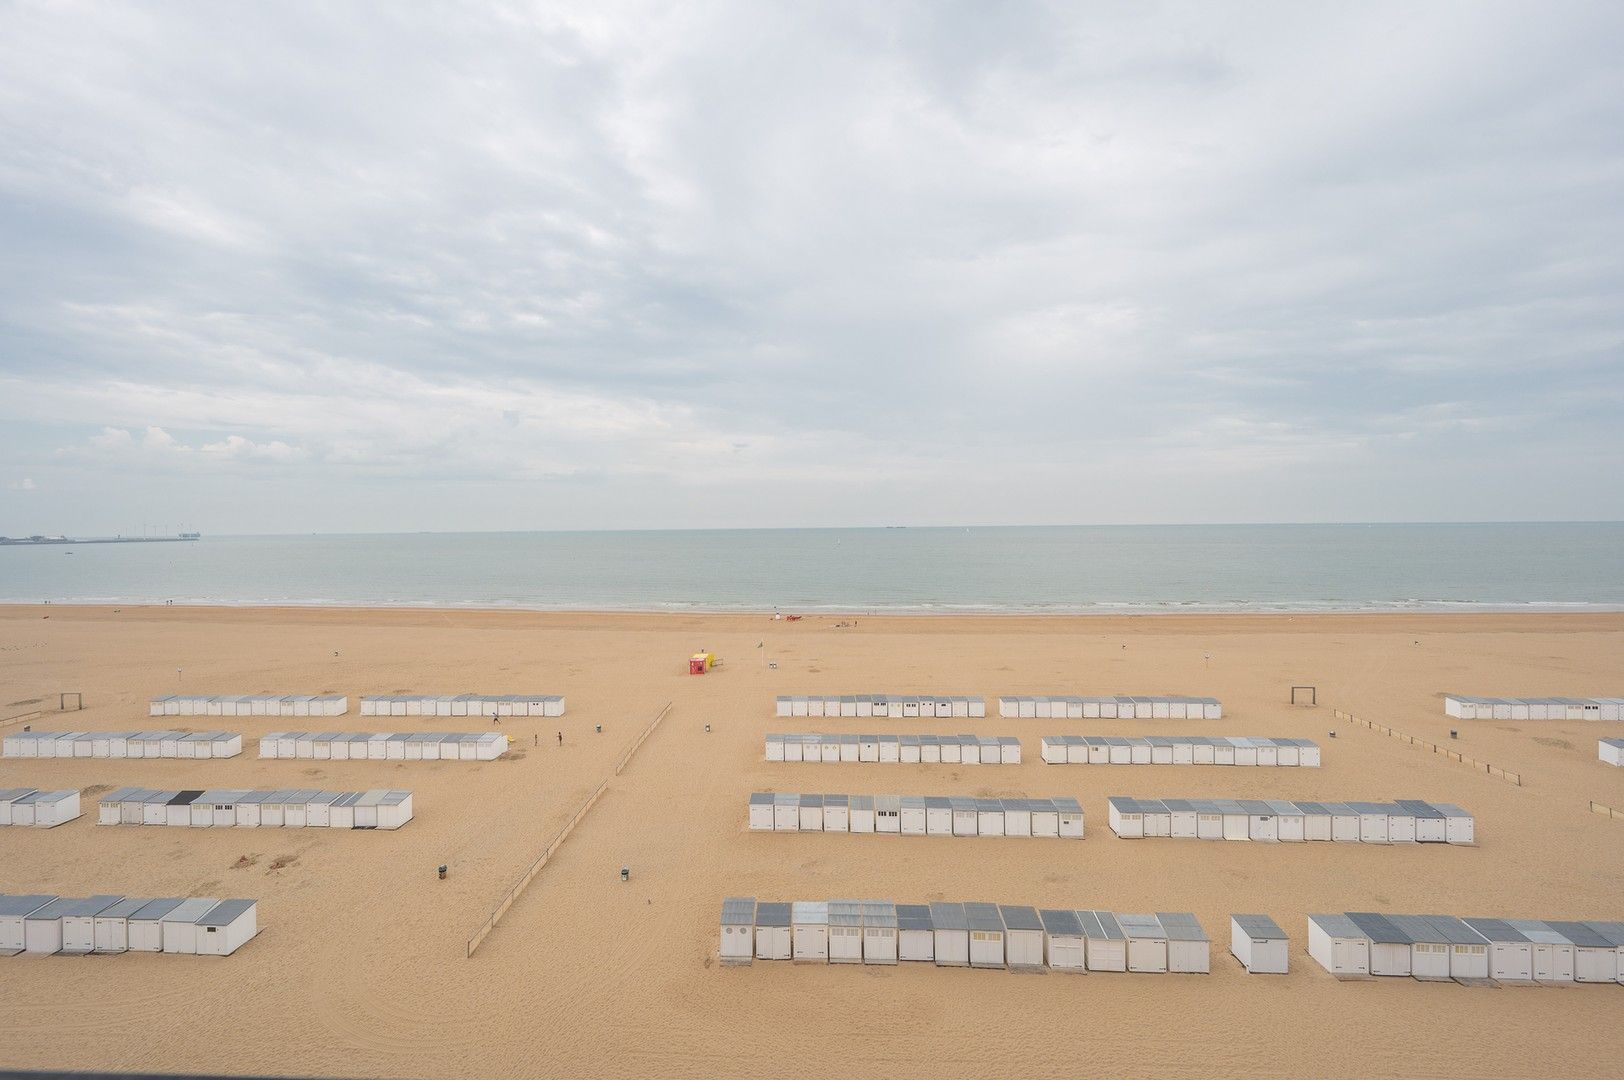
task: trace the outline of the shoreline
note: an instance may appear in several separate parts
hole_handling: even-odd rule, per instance
[[[790,627],[836,619],[902,620],[906,622],[1019,622],[1024,619],[1051,625],[1060,620],[1143,620],[1160,625],[1187,620],[1209,624],[1223,620],[1356,620],[1367,623],[1376,620],[1525,619],[1615,622],[1624,616],[1624,606],[1566,607],[1477,606],[1473,607],[1383,607],[1379,609],[1253,607],[1249,609],[1123,609],[1111,611],[1024,611],[1020,609],[956,609],[952,611],[919,611],[915,609],[841,609],[837,611],[785,611],[795,619],[773,619],[774,609],[634,607],[530,607],[471,604],[330,604],[283,601],[279,603],[155,603],[148,601],[79,601],[72,603],[25,603],[21,601],[0,601],[0,619],[22,612],[87,616],[183,611],[193,614],[277,614],[281,616],[372,616],[386,613],[401,616],[492,616],[537,617],[548,620],[599,619],[660,619],[761,620]]]
[[[1624,615],[1624,604],[1595,602],[1513,602],[1457,601],[1393,602],[1387,605],[1300,606],[1260,603],[1256,605],[1216,606],[1196,603],[1132,604],[1080,607],[903,606],[891,607],[718,607],[698,605],[676,607],[555,606],[469,602],[373,602],[277,600],[172,600],[100,598],[62,601],[0,600],[0,610],[30,608],[111,610],[116,609],[461,612],[603,616],[651,616],[770,617],[779,613],[799,619],[860,617],[934,619],[1244,617],[1407,616]]]

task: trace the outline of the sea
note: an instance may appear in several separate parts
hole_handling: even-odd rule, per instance
[[[1487,523],[887,528],[230,536],[206,535],[197,542],[0,547],[0,602],[381,606],[644,611],[830,613],[1055,613],[1518,611],[1624,610],[1624,523]]]

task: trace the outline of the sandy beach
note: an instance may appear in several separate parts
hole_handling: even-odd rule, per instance
[[[0,607],[0,716],[81,691],[85,710],[26,721],[46,730],[148,729],[147,699],[165,693],[348,693],[352,712],[339,720],[181,718],[170,725],[242,731],[245,755],[227,761],[0,760],[0,786],[84,788],[87,817],[53,830],[0,829],[0,892],[255,897],[263,933],[230,959],[145,955],[0,959],[0,1068],[92,1068],[400,1077],[581,1076],[625,1077],[1030,1075],[1317,1076],[1617,1075],[1624,987],[1467,988],[1401,979],[1340,983],[1307,957],[1305,913],[1365,909],[1534,918],[1624,919],[1624,822],[1589,813],[1588,800],[1624,807],[1624,771],[1596,761],[1596,741],[1624,724],[1448,721],[1441,694],[1624,696],[1624,615],[1197,616],[1046,618],[671,616],[420,610]],[[1211,975],[1034,975],[941,969],[717,964],[717,918],[725,895],[787,900],[862,896],[1194,912],[1214,939]],[[1117,840],[1105,825],[1111,795],[1341,800],[1415,798],[1460,804],[1477,814],[1478,847],[1237,844]],[[748,833],[746,796],[763,790],[1077,796],[1088,815],[1084,842]],[[492,763],[258,761],[252,744],[264,732],[296,727],[354,730],[489,730],[476,720],[359,717],[362,693],[564,693],[566,717],[507,719],[514,750]],[[405,787],[415,792],[416,819],[399,832],[96,827],[93,793],[128,784],[158,787]],[[775,694],[929,691],[966,695],[1184,693],[1222,698],[1223,721],[783,720],[772,715]],[[1043,765],[1037,740],[1055,733],[1303,736],[1323,745],[1320,770]],[[965,731],[1022,738],[1026,763],[1013,767],[806,765],[763,761],[762,735],[779,730]],[[668,702],[665,719],[472,960],[464,944],[528,863]],[[1270,913],[1292,935],[1290,976],[1247,976],[1228,953],[1228,913]],[[1332,717],[1332,707],[1441,743],[1458,727],[1460,751],[1523,774],[1521,788]],[[705,647],[726,662],[705,678],[686,675],[686,656]],[[1290,685],[1316,685],[1318,708],[1291,707]]]

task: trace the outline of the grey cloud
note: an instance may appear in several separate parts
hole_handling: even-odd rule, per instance
[[[95,527],[96,491],[178,500],[205,527],[267,528],[291,498],[333,506],[332,528],[369,528],[393,505],[403,527],[432,527],[409,488],[461,483],[469,510],[511,511],[515,487],[564,504],[574,525],[839,524],[848,522],[1580,517],[1624,515],[1624,449],[1585,434],[1622,405],[1624,69],[1614,55],[1624,16],[1595,5],[1265,7],[1006,5],[817,6],[803,10],[725,3],[699,6],[9,7],[0,18],[0,421],[0,464],[39,483],[26,502],[0,491],[0,532]],[[102,428],[131,432],[132,452],[113,461]],[[150,427],[186,450],[142,447]],[[553,512],[508,523],[556,525]],[[1575,471],[1581,454],[1612,467]]]

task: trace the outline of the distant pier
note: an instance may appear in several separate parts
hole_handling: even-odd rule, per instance
[[[33,536],[22,538],[0,537],[0,546],[55,546],[101,544],[195,542],[201,540],[201,533],[181,533],[176,535],[164,536],[136,537],[125,536],[99,537]]]

